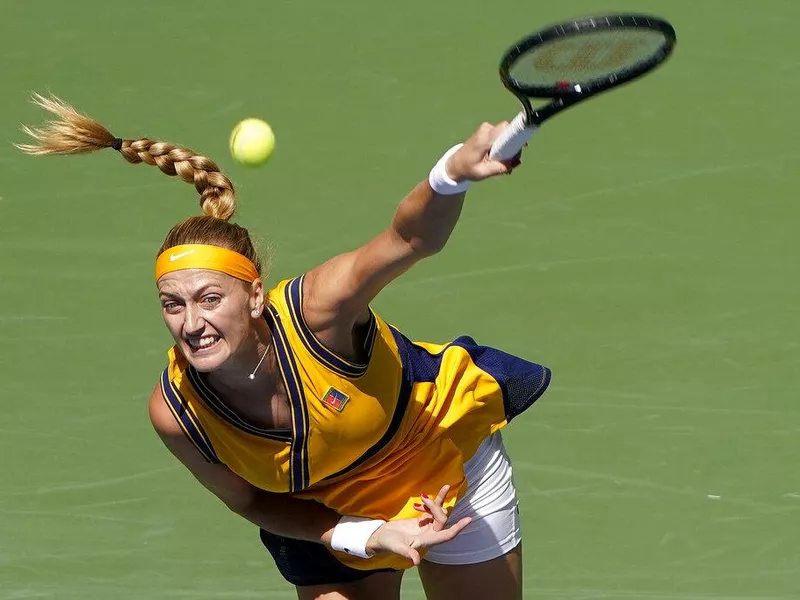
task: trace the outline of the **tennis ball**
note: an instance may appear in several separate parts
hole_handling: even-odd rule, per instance
[[[229,143],[231,154],[237,162],[247,166],[258,166],[264,164],[272,155],[275,145],[275,135],[269,124],[258,118],[249,118],[241,121],[235,126],[231,134]]]

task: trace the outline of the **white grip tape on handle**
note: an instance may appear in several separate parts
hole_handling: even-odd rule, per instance
[[[506,130],[495,140],[489,153],[489,158],[495,160],[507,160],[513,157],[522,150],[525,144],[539,127],[529,127],[526,125],[525,114],[521,112],[511,122]]]

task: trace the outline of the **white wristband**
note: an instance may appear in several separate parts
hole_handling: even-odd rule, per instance
[[[369,558],[373,555],[368,553],[366,547],[368,541],[372,534],[382,525],[387,521],[359,517],[343,516],[334,528],[331,540],[331,546],[333,550],[341,551],[351,555],[363,558]]]
[[[450,178],[446,171],[446,166],[447,160],[464,144],[457,144],[448,150],[435,165],[430,172],[428,179],[430,186],[435,193],[442,195],[452,195],[464,192],[471,186],[472,182],[468,180],[457,182]]]

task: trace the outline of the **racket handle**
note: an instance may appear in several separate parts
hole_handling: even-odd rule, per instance
[[[521,111],[511,122],[506,130],[495,140],[489,153],[489,158],[495,160],[507,160],[512,158],[522,150],[525,144],[539,127],[528,127],[526,123],[525,114]]]

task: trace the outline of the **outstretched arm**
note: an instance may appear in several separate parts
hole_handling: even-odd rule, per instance
[[[415,187],[401,202],[388,228],[358,249],[335,257],[307,273],[304,284],[305,289],[303,310],[306,321],[319,337],[334,350],[346,355],[352,354],[352,327],[365,319],[368,305],[383,288],[420,260],[436,253],[443,248],[452,233],[460,215],[465,193],[446,194],[447,190],[437,193],[427,179]],[[502,162],[489,159],[488,153],[492,143],[509,124],[505,122],[496,125],[485,123],[457,150],[440,167],[439,174],[454,182],[475,181],[510,172],[519,161]]]

